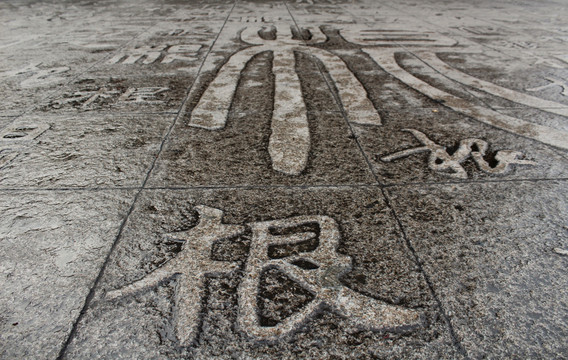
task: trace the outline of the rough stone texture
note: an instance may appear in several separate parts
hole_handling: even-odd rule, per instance
[[[327,0],[270,1],[197,0],[87,1],[7,0],[0,3],[0,247],[2,275],[0,301],[0,358],[106,358],[309,359],[566,358],[566,205],[568,133],[568,75],[567,8],[561,0],[503,2]]]
[[[0,187],[5,188],[101,187],[108,186],[140,186],[158,151],[162,140],[174,116],[165,114],[143,115],[118,115],[89,113],[60,116],[26,115],[15,120],[11,126],[15,128],[22,126],[44,126],[48,129],[32,141],[21,142],[17,139],[4,141],[6,147],[15,149],[20,155],[0,172]]]
[[[114,190],[110,191],[86,191],[77,193],[33,191],[25,192],[3,192],[0,196],[1,201],[0,240],[1,275],[0,314],[1,341],[0,357],[7,359],[24,358],[55,358],[66,340],[117,234],[122,219],[125,215],[134,195],[132,191]]]
[[[135,357],[180,357],[193,355],[198,358],[221,357],[284,358],[321,356],[356,357],[387,357],[454,358],[459,355],[453,346],[427,286],[398,230],[397,225],[377,188],[360,188],[289,190],[148,191],[144,192],[109,263],[90,310],[79,327],[77,338],[70,348],[68,358],[84,357],[94,353],[103,358],[115,357],[125,353]],[[224,210],[223,223],[241,225],[258,221],[276,220],[302,215],[325,215],[337,220],[341,233],[338,252],[353,258],[353,269],[341,279],[341,283],[365,295],[420,312],[424,318],[424,326],[405,332],[371,332],[351,327],[345,320],[325,310],[307,322],[296,332],[275,343],[256,342],[241,330],[234,328],[239,301],[237,288],[247,257],[251,234],[232,241],[222,241],[212,251],[212,259],[239,262],[238,273],[216,276],[208,280],[198,340],[196,350],[176,347],[174,326],[177,317],[171,301],[177,282],[171,276],[159,285],[113,301],[105,298],[105,292],[120,288],[142,278],[168,260],[176,257],[180,245],[163,238],[165,233],[174,233],[193,227],[197,222],[196,204]],[[276,295],[286,298],[303,297],[302,291],[281,280],[274,283],[285,288]],[[267,300],[274,307],[277,300]]]
[[[357,136],[382,183],[391,184],[426,182],[470,181],[474,180],[487,181],[512,179],[549,178],[565,178],[567,174],[567,162],[566,151],[559,150],[532,140],[520,137],[498,130],[443,107],[392,111],[385,112],[383,119],[385,125],[381,127],[368,127],[354,126]],[[487,160],[491,159],[498,150],[508,150],[519,151],[524,155],[524,159],[534,161],[536,165],[512,165],[511,169],[501,174],[489,174],[479,169],[471,158],[461,164],[468,174],[465,180],[450,175],[451,171],[434,171],[428,167],[429,152],[417,153],[388,162],[380,159],[395,152],[422,146],[421,142],[408,132],[402,131],[404,129],[414,129],[423,133],[432,141],[447,148],[449,152],[457,150],[460,141],[469,138],[484,139],[489,145]]]
[[[567,201],[566,182],[516,182],[510,183],[463,185],[436,185],[423,188],[390,188],[388,192],[412,245],[420,258],[464,346],[472,358],[495,356],[503,358],[562,358],[567,352],[566,342],[557,341],[568,333],[566,299],[567,280],[564,274],[568,259],[553,250],[568,248],[568,230],[566,226]]]
[[[173,130],[171,139],[166,145],[155,171],[150,179],[152,186],[239,185],[264,184],[282,185],[337,184],[352,183],[356,184],[375,183],[364,159],[359,150],[341,113],[329,112],[308,113],[311,141],[310,151],[306,168],[300,175],[293,177],[274,171],[268,151],[268,143],[270,132],[270,112],[256,113],[239,112],[230,114],[227,125],[224,129],[213,131],[188,127],[180,125]]]
[[[76,113],[95,112],[99,113],[107,111],[114,114],[125,113],[177,113],[186,95],[187,85],[193,81],[194,77],[190,75],[177,76],[134,77],[115,75],[116,76],[97,77],[92,73],[86,73],[66,86],[62,92],[44,101],[40,107],[40,111],[50,114],[59,113]]]

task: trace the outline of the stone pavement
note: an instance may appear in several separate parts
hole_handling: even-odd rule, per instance
[[[565,1],[436,1],[308,0],[288,1],[57,1],[5,0],[0,5],[0,359],[397,359],[568,358],[568,6]]]

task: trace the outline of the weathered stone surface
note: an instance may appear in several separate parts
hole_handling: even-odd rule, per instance
[[[162,139],[173,120],[173,115],[161,114],[143,115],[78,114],[46,117],[38,114],[21,117],[0,133],[0,145],[17,153],[18,157],[0,171],[0,188],[104,187],[108,186],[129,187],[141,185],[159,149]],[[26,138],[12,137],[4,139],[2,135],[27,133],[16,129],[37,128],[42,131],[32,131],[33,136]]]
[[[86,73],[66,86],[57,94],[42,102],[39,110],[48,114],[95,112],[99,114],[103,112],[120,113],[177,113],[187,93],[187,89],[192,83],[195,77],[188,73],[177,75],[164,76],[158,75],[151,77],[115,76],[97,77],[95,73]]]
[[[388,193],[410,240],[433,284],[464,346],[472,358],[491,356],[503,358],[556,357],[566,353],[566,343],[561,340],[566,334],[566,277],[561,275],[565,270],[567,258],[553,250],[568,247],[566,182],[522,182],[458,185],[439,185],[424,187],[390,188]]]
[[[277,357],[349,356],[365,357],[370,356],[440,358],[454,358],[459,355],[451,343],[451,339],[422,275],[398,230],[397,225],[379,190],[371,187],[321,189],[277,190],[145,191],[141,198],[110,261],[89,311],[80,325],[67,356],[73,358],[95,353],[102,357],[114,357],[125,352],[135,357],[168,357],[193,356],[206,358],[235,356],[260,358]],[[411,309],[420,320],[407,319],[409,327],[404,326],[387,330],[366,331],[330,310],[331,303],[314,314],[301,313],[310,299],[299,285],[276,276],[291,276],[281,268],[273,274],[264,274],[255,284],[264,288],[261,294],[266,324],[256,334],[241,322],[236,328],[233,324],[245,309],[244,296],[255,290],[242,285],[258,258],[252,250],[255,241],[254,224],[315,215],[336,220],[340,235],[336,254],[351,260],[344,264],[334,259],[335,266],[346,266],[337,286],[346,286],[365,298],[374,299],[396,309]],[[222,223],[235,227],[238,235],[220,235],[209,249],[204,249],[207,258],[183,256],[185,249],[202,243],[198,241],[176,242],[203,220],[203,206],[223,210]],[[128,291],[128,286],[163,269],[179,259],[185,259],[179,271],[194,267],[207,269],[211,260],[225,265],[208,276],[206,281],[193,280],[193,286],[205,286],[201,298],[176,297],[176,293],[182,291],[186,277],[165,273],[159,282],[150,282]],[[286,341],[258,342],[255,338],[275,325],[270,321],[288,321],[288,316],[298,312],[305,317],[294,331],[285,335]],[[185,342],[191,348],[179,347],[179,333],[175,325],[185,313],[180,311],[191,307],[200,312],[196,325],[196,342]],[[273,259],[290,256],[290,250],[311,262],[314,248],[293,247],[280,253],[272,253]],[[319,247],[325,244],[325,235],[321,229]],[[333,281],[335,275],[330,272],[329,281]],[[261,285],[268,280],[272,285]]]
[[[387,112],[383,117],[385,125],[381,127],[355,127],[357,136],[377,174],[383,184],[417,183],[426,182],[485,181],[513,179],[537,179],[548,178],[553,179],[566,177],[567,164],[565,151],[552,148],[536,141],[515,136],[506,132],[497,130],[472,119],[448,110],[443,107],[425,109],[414,109],[407,111]],[[489,169],[484,170],[474,158],[474,153],[480,154],[477,149],[481,150],[480,141],[475,145],[466,146],[466,139],[476,139],[489,144],[482,162],[489,164]],[[425,148],[424,143],[406,129],[417,130],[423,134],[433,143],[447,148],[437,153]],[[522,162],[518,164],[503,159],[502,164],[511,163],[508,167],[501,170],[497,158],[506,154],[507,150],[518,152],[514,157]],[[420,148],[424,150],[404,154],[405,150]]]
[[[568,250],[565,233],[568,131],[566,7],[560,1],[516,2],[477,1],[473,3],[438,1],[307,0],[287,1],[180,0],[100,1],[7,0],[0,3],[0,248],[4,275],[0,297],[0,358],[209,358],[312,359],[563,358],[566,351],[565,257]]]
[[[55,359],[66,340],[118,232],[121,221],[126,214],[134,195],[133,191],[113,190],[109,191],[85,191],[76,193],[62,192],[0,192],[0,211],[2,215],[0,221],[0,285],[2,289],[0,296],[0,344],[0,358],[15,358]]]
[[[290,176],[275,170],[269,154],[270,113],[241,113],[230,113],[225,129],[213,131],[185,126],[178,123],[163,151],[149,182],[154,186],[186,186],[271,184],[276,185],[329,184],[344,184],[349,183],[362,184],[375,182],[356,144],[344,119],[340,113],[332,112],[307,113],[310,135],[310,144],[306,168],[297,176]]]

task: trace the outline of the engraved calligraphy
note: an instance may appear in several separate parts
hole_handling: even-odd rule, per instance
[[[307,164],[310,147],[310,135],[305,104],[303,98],[299,79],[295,69],[295,52],[307,52],[320,59],[337,85],[339,97],[349,121],[367,125],[381,125],[381,118],[366,95],[365,89],[340,58],[332,53],[318,48],[305,46],[323,40],[319,34],[308,29],[299,29],[293,26],[280,25],[280,26],[264,26],[261,30],[248,27],[241,33],[242,40],[253,45],[232,55],[219,71],[200,98],[191,115],[187,125],[210,130],[219,130],[225,127],[229,111],[237,86],[241,71],[250,58],[259,53],[266,51],[272,52],[274,57],[272,68],[275,78],[274,110],[272,114],[271,131],[268,147],[273,169],[288,175],[298,175],[304,170]]]
[[[332,218],[325,216],[300,216],[279,220],[248,223],[244,226],[222,224],[223,211],[205,206],[196,206],[200,222],[190,230],[165,235],[165,237],[183,243],[182,249],[175,257],[141,279],[120,289],[109,291],[105,297],[110,300],[133,294],[158,285],[165,279],[175,276],[178,282],[174,299],[177,311],[176,333],[181,345],[189,346],[198,333],[201,300],[204,295],[205,277],[212,274],[230,274],[240,266],[237,262],[211,260],[212,246],[218,241],[239,237],[248,227],[252,233],[249,255],[243,270],[243,276],[238,289],[238,304],[237,327],[248,335],[258,340],[273,340],[292,332],[312,317],[324,305],[343,316],[355,326],[363,329],[374,330],[418,327],[421,323],[421,315],[416,311],[389,304],[361,294],[345,286],[340,282],[339,277],[351,269],[351,258],[336,252],[340,237],[338,225]],[[259,306],[258,301],[262,273],[268,269],[277,269],[315,296],[310,303],[282,321],[272,326],[262,326],[258,313]],[[312,240],[315,246],[291,253],[274,253],[273,248],[284,245],[295,245]]]
[[[63,98],[50,101],[48,107],[55,109],[59,109],[67,106],[71,106],[85,111],[95,109],[101,105],[116,104],[114,105],[137,104],[141,105],[146,104],[161,104],[166,102],[163,94],[171,89],[164,87],[132,87],[123,92],[118,89],[111,89],[104,87],[87,87],[77,91],[62,94]]]
[[[21,150],[27,146],[35,139],[48,129],[50,125],[44,124],[19,124],[9,126],[0,131],[0,169],[4,168],[18,157]]]
[[[461,164],[470,158],[476,163],[479,169],[488,174],[502,174],[506,173],[511,169],[512,165],[537,165],[532,161],[523,159],[523,154],[517,151],[505,150],[496,151],[494,158],[496,163],[491,165],[484,157],[487,155],[489,146],[487,142],[483,140],[474,138],[463,139],[459,143],[459,147],[454,152],[450,153],[447,148],[436,143],[431,140],[423,133],[417,130],[411,129],[403,129],[402,131],[409,132],[418,140],[422,143],[422,146],[403,150],[380,158],[384,162],[389,162],[423,152],[429,152],[428,166],[431,170],[449,175],[449,176],[462,179],[467,179],[468,174]]]
[[[184,44],[180,45],[166,45],[144,46],[132,48],[125,52],[117,55],[108,60],[108,64],[141,64],[148,65],[158,61],[163,64],[168,64],[177,61],[192,62],[197,60],[201,45],[195,44]]]

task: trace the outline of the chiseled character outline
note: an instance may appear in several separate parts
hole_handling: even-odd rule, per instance
[[[448,93],[418,78],[399,65],[396,59],[396,53],[403,51],[409,51],[415,56],[433,69],[447,78],[458,83],[475,88],[498,97],[546,112],[564,116],[568,116],[568,108],[556,102],[543,99],[528,94],[503,87],[467,74],[447,64],[438,57],[436,52],[445,51],[466,53],[478,53],[482,51],[476,46],[456,47],[457,41],[446,36],[424,29],[413,31],[397,28],[393,30],[387,26],[380,30],[376,30],[365,28],[352,27],[339,30],[347,41],[363,46],[362,51],[369,55],[374,62],[387,72],[408,86],[451,109],[484,123],[505,131],[563,149],[568,149],[568,131],[534,123],[507,115],[501,113],[492,109],[471,103],[467,100]],[[368,38],[370,33],[375,34],[375,38]],[[405,46],[401,51],[400,46]]]
[[[428,166],[431,170],[443,173],[456,178],[467,179],[468,176],[466,171],[461,164],[471,157],[477,165],[479,169],[486,173],[493,174],[504,174],[509,171],[513,164],[520,165],[536,165],[535,161],[525,160],[521,152],[509,150],[500,150],[495,153],[495,159],[496,163],[493,167],[484,158],[490,145],[486,141],[475,138],[469,138],[460,141],[457,150],[450,154],[445,146],[437,144],[431,140],[423,133],[414,129],[402,129],[402,131],[411,133],[415,138],[421,142],[423,146],[407,149],[380,158],[384,162],[389,162],[415,154],[429,151]]]
[[[30,74],[32,76],[20,82],[20,86],[23,88],[29,88],[54,84],[64,80],[64,78],[55,76],[69,71],[70,67],[65,66],[42,69],[38,67],[42,65],[42,61],[37,63],[33,63],[19,69],[0,72],[0,77],[12,77],[26,74]]]
[[[143,46],[131,48],[125,53],[121,53],[116,55],[107,61],[107,63],[112,64],[134,64],[138,61],[142,59],[141,64],[151,64],[157,60],[161,55],[163,50],[166,49],[167,45],[147,45]]]
[[[157,96],[162,93],[171,89],[164,87],[135,87],[129,88],[119,97],[118,102],[133,103],[158,104],[163,103],[163,100],[157,100]]]
[[[242,233],[245,227],[237,225],[227,225],[222,223],[223,211],[205,206],[197,206],[196,209],[199,215],[199,223],[189,230],[165,235],[166,238],[183,243],[181,251],[173,258],[141,279],[122,288],[110,291],[106,294],[106,298],[110,300],[132,294],[157,285],[164,280],[175,276],[179,279],[175,291],[176,319],[176,334],[181,345],[189,346],[196,336],[198,330],[201,307],[201,300],[204,295],[206,275],[227,273],[237,269],[237,264],[233,262],[217,261],[210,259],[212,245],[217,241],[235,237]]]
[[[327,216],[300,216],[279,220],[260,222],[250,224],[253,233],[250,248],[250,252],[244,270],[244,277],[239,287],[239,306],[236,325],[245,332],[258,340],[274,340],[295,330],[313,316],[323,306],[327,306],[358,328],[373,330],[403,328],[407,329],[419,326],[422,321],[420,314],[416,311],[389,304],[361,294],[345,286],[340,282],[339,277],[351,270],[351,257],[336,252],[340,237],[339,227],[333,219]],[[262,273],[269,268],[276,268],[292,280],[314,295],[314,299],[300,310],[273,326],[261,326],[258,310],[258,301],[260,290],[259,284]],[[274,245],[297,244],[316,238],[318,248],[279,258],[272,258],[269,254],[269,248]],[[274,234],[274,229],[294,229],[308,224],[317,224],[317,231],[303,231],[281,234]],[[297,265],[297,262],[307,262],[313,265],[308,268]]]
[[[237,326],[246,334],[258,340],[272,340],[296,330],[300,325],[310,320],[317,310],[324,304],[329,306],[338,314],[344,316],[354,325],[360,328],[373,330],[411,329],[422,325],[423,319],[419,312],[383,302],[353,291],[340,283],[339,276],[351,269],[351,257],[336,253],[340,235],[338,225],[332,218],[325,216],[299,216],[281,220],[247,223],[252,231],[251,247],[244,270],[244,275],[238,288],[238,303]],[[199,326],[202,300],[205,293],[205,277],[214,274],[228,274],[239,268],[237,262],[211,260],[211,254],[214,243],[221,240],[234,238],[244,233],[246,226],[222,224],[223,211],[211,207],[200,205],[195,207],[199,216],[199,223],[189,230],[165,235],[168,239],[183,242],[181,252],[141,279],[121,288],[109,291],[105,295],[107,301],[134,294],[159,285],[163,280],[174,277],[178,280],[174,297],[176,313],[176,334],[181,346],[190,346],[196,338]],[[259,281],[262,273],[267,267],[277,267],[300,285],[316,294],[313,301],[290,317],[273,327],[260,326],[257,301],[260,285]],[[275,244],[293,244],[313,237],[318,236],[317,248],[293,256],[276,259],[270,258],[267,251],[268,247]],[[305,224],[318,224],[318,233],[307,231],[281,235],[271,234],[273,228],[290,228]],[[304,269],[293,264],[298,258],[316,265],[311,269]]]
[[[182,44],[172,45],[167,44],[163,45],[148,45],[131,48],[114,56],[106,62],[109,64],[126,64],[131,65],[138,62],[146,65],[151,64],[157,61],[164,55],[160,63],[167,64],[177,61],[191,62],[196,61],[198,57],[198,53],[202,46],[198,44]]]
[[[367,96],[366,90],[342,60],[336,55],[328,51],[309,46],[325,39],[319,30],[315,32],[280,23],[275,25],[259,28],[247,27],[241,32],[241,39],[252,46],[232,54],[200,97],[197,104],[189,116],[188,125],[209,130],[219,130],[225,127],[229,111],[241,73],[248,61],[257,54],[267,51],[273,52],[272,71],[275,77],[274,109],[272,114],[271,127],[268,149],[273,169],[288,175],[298,175],[306,168],[310,146],[310,136],[306,109],[298,76],[295,70],[295,52],[302,52],[313,55],[323,63],[335,84],[346,115],[349,121],[360,124],[373,125],[381,125],[380,116]]]
[[[87,109],[99,99],[110,99],[119,94],[120,93],[118,90],[114,90],[108,89],[104,86],[94,90],[82,90],[76,91],[70,94],[63,94],[68,96],[67,98],[51,101],[48,105],[53,108],[58,109],[67,104],[80,103],[83,110]]]
[[[544,78],[550,83],[544,85],[526,89],[526,91],[528,91],[532,92],[544,90],[549,88],[560,87],[562,91],[561,92],[560,94],[564,96],[568,96],[568,80],[564,79],[556,78],[558,77],[549,76]]]

